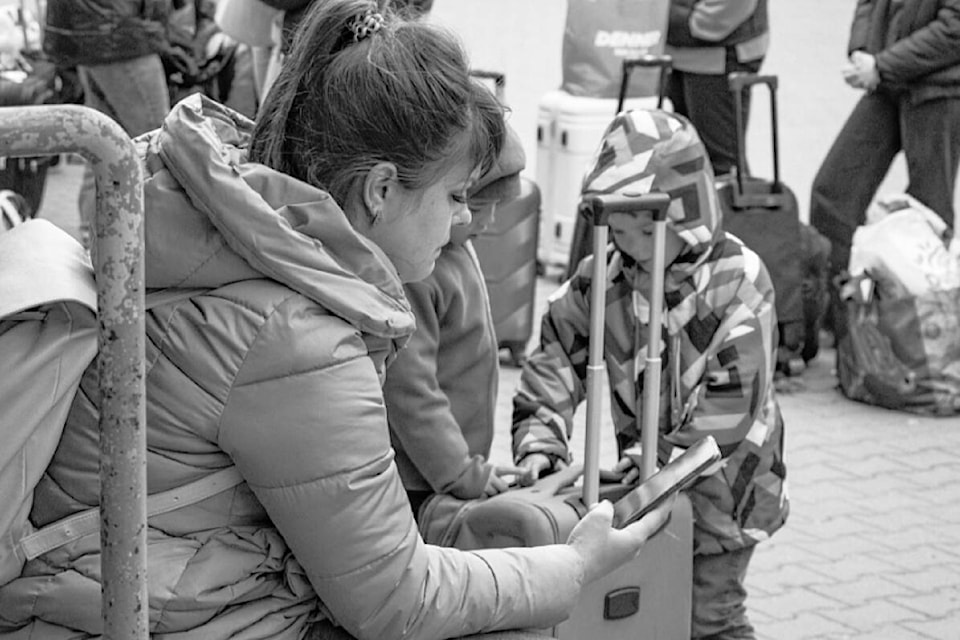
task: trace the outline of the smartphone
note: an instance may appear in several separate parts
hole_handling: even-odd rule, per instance
[[[706,436],[698,441],[677,457],[620,499],[614,505],[614,516],[613,523],[615,527],[622,528],[639,519],[677,492],[686,488],[707,469],[721,459],[721,453],[713,436]]]

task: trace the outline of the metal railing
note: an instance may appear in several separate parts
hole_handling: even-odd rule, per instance
[[[99,373],[102,401],[100,409],[100,494],[104,637],[113,640],[147,639],[148,635],[146,501],[144,339],[143,198],[142,171],[134,145],[120,126],[107,116],[87,107],[72,105],[0,107],[0,158],[74,153],[83,156],[93,168],[97,185],[95,232],[92,251],[98,292],[99,352]]]

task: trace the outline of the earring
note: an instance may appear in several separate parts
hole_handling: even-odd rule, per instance
[[[372,209],[370,213],[370,222],[371,226],[375,226],[379,222],[382,213],[381,209],[378,207]]]

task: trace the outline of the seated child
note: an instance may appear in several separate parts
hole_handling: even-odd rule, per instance
[[[393,447],[401,477],[416,515],[420,504],[432,493],[448,493],[464,500],[497,494],[507,489],[507,481],[501,476],[517,474],[513,466],[497,467],[486,461],[491,449],[499,376],[498,348],[484,278],[470,240],[491,224],[497,204],[519,194],[519,174],[526,162],[518,136],[508,127],[504,146],[495,165],[484,174],[466,195],[472,216],[471,224],[452,227],[450,241],[443,249],[432,274],[422,281],[405,284],[405,291],[416,317],[417,329],[388,369],[384,390]]]
[[[754,252],[723,230],[711,165],[695,128],[684,118],[661,111],[638,110],[618,115],[608,128],[582,183],[584,194],[665,192],[672,197],[667,219],[664,300],[651,302],[664,305],[660,417],[657,455],[661,465],[704,436],[713,435],[723,452],[723,466],[705,475],[687,492],[695,512],[692,638],[754,638],[745,610],[744,578],[754,546],[782,526],[788,513],[783,456],[783,425],[773,386],[777,335],[773,288],[765,266]],[[580,263],[575,275],[552,296],[542,322],[540,343],[525,365],[514,400],[513,443],[515,462],[525,470],[523,485],[570,460],[569,439],[576,409],[586,396],[592,256]],[[606,253],[606,311],[605,358],[616,437],[621,459],[614,471],[631,483],[638,474],[624,450],[639,446],[653,250],[651,213],[613,215],[608,218],[612,241]]]

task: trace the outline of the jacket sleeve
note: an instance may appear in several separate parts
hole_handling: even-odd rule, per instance
[[[858,0],[857,4],[854,11],[854,16],[851,23],[850,36],[847,49],[848,56],[858,50],[866,50],[868,47],[868,39],[870,34],[871,20],[875,0]]]
[[[481,456],[471,456],[460,426],[453,414],[449,400],[439,384],[437,366],[440,343],[440,324],[446,304],[433,276],[423,281],[406,285],[405,290],[417,320],[417,329],[387,371],[384,393],[392,434],[410,460],[435,492],[448,493],[464,499],[482,497],[491,468]]]
[[[680,3],[671,3],[671,21],[675,30],[689,33],[692,37],[710,42],[718,42],[730,35],[733,31],[751,16],[756,9],[757,0],[701,0],[689,8],[682,7]]]
[[[310,305],[284,309],[289,301],[268,319],[247,353],[221,418],[220,444],[231,457],[304,570],[322,602],[337,623],[359,640],[414,638],[448,638],[494,629],[549,626],[563,619],[576,600],[584,569],[577,553],[565,545],[521,550],[493,550],[473,553],[427,546],[420,537],[393,460],[378,373],[358,333],[338,319],[321,315]]]
[[[944,68],[960,64],[960,0],[948,0],[943,2],[934,20],[897,41],[876,55],[877,67],[884,82],[902,83],[912,81]]]
[[[764,419],[765,405],[773,383],[778,333],[773,297],[773,288],[768,274],[756,254],[748,252],[745,273],[738,286],[735,301],[727,306],[718,329],[705,352],[705,368],[701,377],[693,382],[693,392],[687,395],[685,404],[673,425],[674,429],[665,440],[684,449],[706,435],[714,436],[725,458],[734,451],[748,435],[753,426]]]
[[[557,290],[550,299],[547,311],[542,318],[540,343],[524,365],[518,389],[513,400],[514,405],[512,430],[514,459],[518,462],[531,453],[543,453],[552,458],[569,461],[569,438],[572,432],[574,414],[587,393],[585,386],[589,346],[589,271],[593,259],[588,259],[580,266],[576,275]]]

